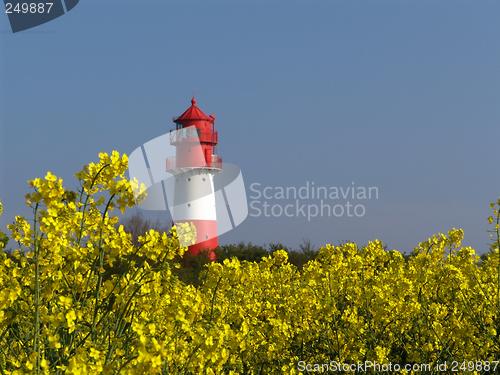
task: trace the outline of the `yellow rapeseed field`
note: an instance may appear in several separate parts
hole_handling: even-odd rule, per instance
[[[187,249],[179,247],[178,235],[194,241],[196,234],[192,226],[180,227],[169,236],[151,230],[140,239],[140,247],[133,247],[130,235],[115,227],[118,217],[110,215],[116,207],[122,211],[134,205],[134,196],[144,191],[124,177],[128,162],[127,156],[113,152],[111,156],[101,153],[99,163],[86,166],[76,175],[80,182],[80,191],[75,193],[63,187],[63,181],[49,172],[44,179],[30,181],[33,191],[26,196],[26,203],[33,208],[34,216],[28,220],[18,216],[8,228],[15,253],[0,252],[0,375],[43,374],[235,374],[363,373],[442,374],[438,366],[446,363],[448,373],[463,374],[495,373],[500,356],[499,334],[500,316],[499,216],[500,200],[492,205],[493,242],[491,254],[481,263],[472,248],[461,248],[462,230],[453,229],[446,234],[439,234],[418,245],[408,261],[397,251],[385,251],[381,242],[376,240],[361,248],[350,242],[338,247],[327,245],[320,249],[318,257],[299,270],[288,262],[287,252],[280,250],[258,262],[240,262],[235,258],[208,265],[204,281],[199,288],[184,284],[171,274],[170,262]],[[377,369],[354,366],[367,363],[386,365]],[[0,247],[6,247],[5,234],[0,231]],[[419,364],[430,364],[429,368],[414,370]]]

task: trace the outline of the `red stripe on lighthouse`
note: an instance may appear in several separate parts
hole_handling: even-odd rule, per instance
[[[185,223],[193,223],[196,228],[198,242],[197,243],[188,247],[188,253],[197,256],[200,250],[204,250],[208,249],[212,250],[218,247],[217,226],[217,222],[210,220],[191,220],[189,221],[178,221],[174,224]],[[210,260],[215,260],[215,254],[212,252],[210,252]]]

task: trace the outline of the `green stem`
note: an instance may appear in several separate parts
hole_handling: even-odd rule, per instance
[[[214,307],[214,305],[216,294],[219,284],[222,279],[222,277],[220,277],[218,281],[214,290],[211,303],[211,307],[210,322],[212,322]]]
[[[104,260],[103,239],[102,237],[103,227],[106,217],[108,209],[115,195],[113,194],[108,201],[105,209],[102,216],[99,244],[99,267],[97,271],[98,278],[95,304],[93,320],[92,326],[92,330],[93,342],[97,341],[96,325],[99,303],[100,291],[102,283],[102,278],[103,276],[101,270],[103,267]]]
[[[499,206],[496,223],[496,229],[495,229],[497,236],[497,248],[499,251],[499,261],[497,267],[497,309],[500,310],[500,230],[498,229],[497,229],[500,223],[500,203]]]
[[[39,261],[39,247],[37,244],[37,239],[38,235],[37,231],[38,215],[38,202],[35,207],[34,226],[34,239],[35,265],[35,323],[34,332],[33,351],[37,353],[36,368],[37,374],[41,373],[40,372],[40,351],[39,353],[40,345],[39,341],[40,319],[40,314],[39,310],[40,302],[40,283],[39,276],[40,278]]]
[[[92,341],[95,343],[97,339],[97,335],[96,326],[97,318],[99,303],[99,299],[102,280],[102,273],[99,271],[101,270],[103,266],[103,262],[104,252],[101,246],[99,253],[99,263],[97,272],[98,276],[97,288],[96,291],[95,304],[93,320],[91,332],[92,332]]]
[[[87,204],[91,194],[86,194],[86,198],[83,209],[83,213],[81,222],[80,227],[80,232],[77,244],[79,247],[80,245],[83,233],[85,216]],[[109,164],[105,164],[96,174],[93,178],[90,188],[86,191],[91,191],[94,186],[96,180],[99,175],[105,168],[109,166]],[[80,204],[82,199],[82,194],[86,190],[82,188],[82,189],[80,197]]]

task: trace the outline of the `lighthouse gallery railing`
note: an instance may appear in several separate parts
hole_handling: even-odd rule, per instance
[[[217,144],[218,142],[218,131],[207,130],[191,127],[187,127],[189,128],[184,128],[176,130],[170,130],[170,143],[173,144],[177,143],[185,139],[194,138],[199,139],[199,142],[203,142]]]
[[[166,161],[166,168],[167,170],[171,169],[191,167],[202,167],[211,168],[222,169],[222,158],[216,155],[212,155],[210,162],[198,161],[199,162],[190,161],[188,166],[184,164],[186,163],[179,162],[175,156],[168,157]]]

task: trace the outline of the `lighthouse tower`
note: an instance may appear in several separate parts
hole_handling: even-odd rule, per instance
[[[196,256],[201,249],[212,249],[218,247],[216,210],[214,188],[214,175],[222,170],[222,159],[217,155],[216,146],[218,142],[218,133],[214,128],[215,115],[208,116],[197,107],[195,97],[191,101],[192,105],[180,116],[172,119],[176,125],[176,130],[170,130],[170,144],[176,146],[176,156],[167,158],[166,163],[167,172],[173,173],[174,183],[174,189],[173,206],[171,210],[174,223],[194,223],[198,235],[196,243],[188,247],[188,252]],[[214,259],[213,251],[210,258]]]

